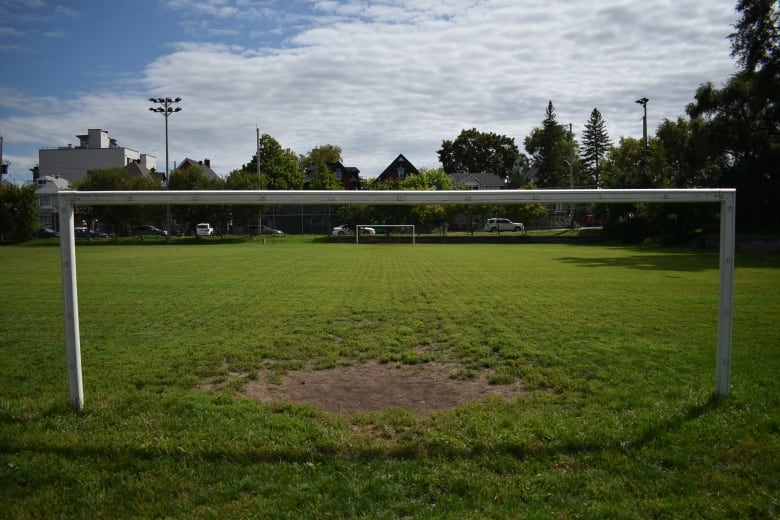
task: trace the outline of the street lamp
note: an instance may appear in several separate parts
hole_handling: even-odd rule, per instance
[[[150,107],[149,111],[163,114],[165,121],[165,189],[169,189],[169,161],[168,128],[168,117],[173,113],[182,111],[182,107],[173,107],[172,105],[181,101],[180,96],[173,99],[169,97],[165,98],[149,98],[150,103],[154,103],[159,106]],[[172,222],[169,204],[166,208],[166,225],[167,227],[166,242],[170,244],[172,231]]]
[[[644,146],[646,152],[648,147],[647,128],[647,104],[649,100],[646,96],[635,101],[638,104],[642,105],[644,110],[643,121],[643,134]]]

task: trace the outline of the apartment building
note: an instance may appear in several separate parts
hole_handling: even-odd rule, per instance
[[[91,170],[117,168],[123,168],[135,162],[150,170],[154,169],[156,165],[156,156],[144,154],[132,149],[119,146],[116,140],[108,136],[108,131],[100,129],[89,129],[87,134],[77,135],[78,143],[51,149],[39,149],[39,156],[38,175],[42,177],[57,177],[73,182],[81,181],[87,174]]]

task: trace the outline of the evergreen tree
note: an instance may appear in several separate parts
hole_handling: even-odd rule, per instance
[[[532,165],[537,169],[536,176],[536,182],[539,187],[557,187],[568,186],[568,166],[565,161],[569,155],[570,142],[567,129],[558,123],[552,101],[549,101],[541,128],[535,128],[524,141],[525,148],[532,158]]]
[[[583,141],[582,158],[585,163],[586,173],[589,179],[589,184],[597,188],[601,186],[601,178],[600,163],[601,159],[605,157],[611,145],[604,120],[598,109],[594,107],[589,120],[585,125],[585,129],[583,133]]]

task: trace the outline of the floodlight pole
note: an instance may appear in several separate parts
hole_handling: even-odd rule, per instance
[[[647,104],[649,100],[646,96],[635,101],[636,103],[641,105],[644,109],[643,120],[643,135],[644,149],[646,153],[648,148],[647,123]]]
[[[150,111],[162,114],[165,120],[165,189],[169,190],[169,150],[168,127],[168,118],[172,113],[182,111],[181,107],[172,107],[172,103],[177,103],[181,101],[180,96],[173,99],[168,97],[166,98],[149,98],[149,101],[158,105],[154,107],[149,108]],[[171,244],[172,228],[172,220],[171,216],[170,205],[166,205],[166,210],[166,243]]]

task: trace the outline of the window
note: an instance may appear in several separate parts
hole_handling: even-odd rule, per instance
[[[404,179],[405,172],[405,168],[403,166],[399,166],[397,169],[397,173],[399,181]]]

